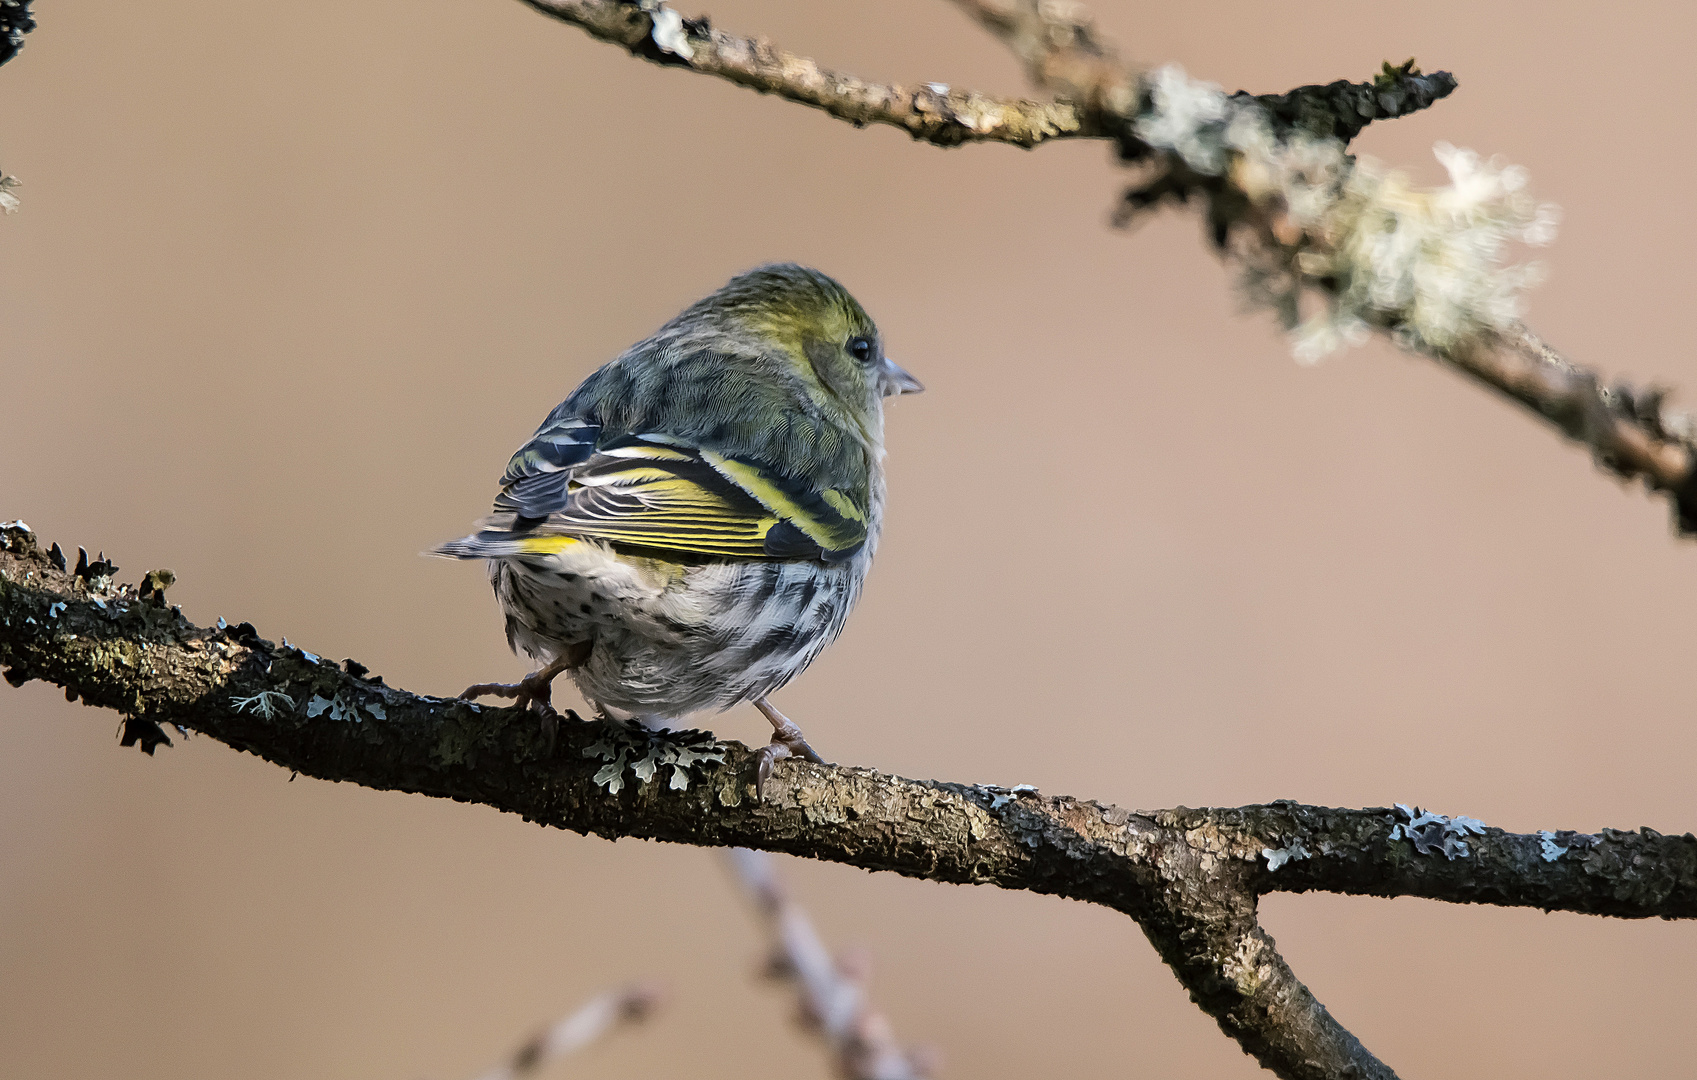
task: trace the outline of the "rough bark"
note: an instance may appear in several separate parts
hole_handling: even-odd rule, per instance
[[[906,130],[916,139],[945,147],[986,140],[1028,147],[1056,138],[1104,138],[1110,135],[1073,103],[999,98],[932,83],[909,85],[880,84],[821,67],[815,60],[788,52],[763,39],[737,36],[711,26],[708,18],[685,18],[662,6],[605,0],[522,0],[540,12],[579,27],[601,40],[622,46],[634,56],[664,65],[683,67],[819,109],[856,125],[885,124]]]
[[[351,659],[338,664],[260,637],[250,624],[197,627],[164,601],[169,572],[148,574],[140,587],[114,585],[112,564],[82,556],[74,569],[55,547],[44,552],[25,525],[0,530],[0,667],[12,685],[42,679],[64,688],[68,699],[118,711],[125,719],[124,743],[149,751],[169,742],[167,729],[195,731],[308,776],[491,805],[544,825],[596,835],[775,851],[937,881],[996,885],[1097,903],[1132,916],[1198,1004],[1264,1065],[1281,1076],[1314,1080],[1395,1075],[1340,1026],[1292,973],[1256,920],[1257,897],[1270,892],[1317,890],[1583,912],[1629,918],[1697,918],[1697,837],[1622,831],[1520,835],[1406,808],[1333,809],[1285,802],[1240,808],[1139,811],[1027,790],[909,779],[860,768],[785,761],[756,802],[753,751],[692,734],[659,739],[594,722],[566,722],[552,745],[533,714],[392,689]]]

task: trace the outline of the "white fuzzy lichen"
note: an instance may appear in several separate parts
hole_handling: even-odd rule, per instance
[[[16,176],[0,175],[0,213],[9,214],[16,213],[20,208],[21,202],[18,196],[14,193],[14,189],[20,186],[21,182]]]
[[[1134,124],[1134,134],[1150,146],[1176,153],[1195,171],[1209,175],[1221,175],[1232,149],[1224,137],[1225,127],[1242,109],[1216,85],[1190,79],[1179,65],[1166,65],[1149,75],[1152,108],[1140,116]]]
[[[266,690],[249,697],[232,697],[232,705],[237,712],[253,712],[268,721],[274,718],[279,708],[284,707],[291,711],[296,707],[293,698],[283,692]]]
[[[1543,861],[1550,862],[1556,861],[1569,850],[1566,846],[1557,842],[1556,834],[1546,830],[1537,834],[1540,840],[1540,853]]]
[[[1543,245],[1554,239],[1556,207],[1532,199],[1524,170],[1439,142],[1434,152],[1451,177],[1449,185],[1433,190],[1416,189],[1407,177],[1368,159],[1351,159],[1340,141],[1296,132],[1276,136],[1266,113],[1254,101],[1233,98],[1169,65],[1150,75],[1151,109],[1136,122],[1136,134],[1154,148],[1175,154],[1197,174],[1228,177],[1269,225],[1259,245],[1242,253],[1247,267],[1245,287],[1252,300],[1275,309],[1292,334],[1297,359],[1310,363],[1346,344],[1360,343],[1372,329],[1388,330],[1404,348],[1448,354],[1486,335],[1510,332],[1520,318],[1522,294],[1542,276],[1536,264],[1504,265],[1508,244]],[[1326,299],[1324,310],[1303,315],[1301,293],[1317,288]]]
[[[694,50],[689,42],[683,19],[680,13],[659,3],[643,3],[642,8],[650,13],[652,24],[651,37],[657,47],[686,61],[694,58]]]

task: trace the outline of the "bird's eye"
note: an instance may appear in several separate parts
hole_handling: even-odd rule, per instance
[[[856,360],[862,364],[869,364],[873,357],[873,346],[869,339],[859,336],[849,338],[845,347],[848,353]]]

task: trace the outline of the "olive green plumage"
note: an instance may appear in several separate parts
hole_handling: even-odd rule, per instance
[[[761,699],[799,673],[841,630],[878,542],[883,502],[883,397],[920,389],[918,382],[887,359],[874,322],[843,287],[819,271],[782,263],[743,273],[584,380],[509,461],[494,508],[477,533],[438,548],[441,555],[487,559],[513,644],[553,670],[569,670],[589,700],[616,713],[671,720],[693,711]]]

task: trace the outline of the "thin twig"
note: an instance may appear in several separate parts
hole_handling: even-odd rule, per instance
[[[1096,128],[1077,107],[1065,102],[999,98],[932,83],[905,85],[875,83],[822,67],[812,59],[787,52],[763,39],[737,36],[712,27],[707,18],[686,18],[659,4],[620,3],[615,0],[522,0],[540,12],[579,27],[600,40],[620,45],[633,55],[660,64],[683,67],[819,109],[856,125],[881,124],[901,128],[919,140],[946,147],[972,142],[1000,142],[1027,148],[1058,138],[1107,138],[1109,133]]]
[[[771,973],[795,983],[804,1020],[825,1040],[836,1073],[845,1080],[920,1080],[934,1072],[934,1055],[924,1050],[904,1048],[896,1040],[890,1022],[872,1006],[867,990],[869,964],[863,959],[833,958],[804,910],[788,896],[769,854],[745,848],[733,848],[727,853],[729,866],[760,915],[772,942]]]
[[[534,1035],[523,1044],[505,1061],[482,1075],[478,1080],[518,1080],[535,1075],[552,1062],[579,1052],[608,1035],[617,1028],[644,1020],[651,1015],[661,998],[661,991],[653,984],[638,984],[603,993],[591,999],[574,1012]]]

